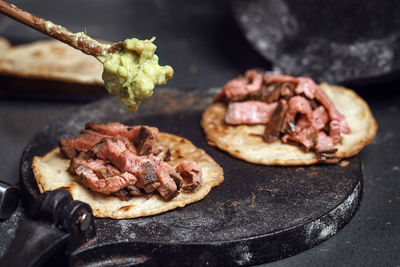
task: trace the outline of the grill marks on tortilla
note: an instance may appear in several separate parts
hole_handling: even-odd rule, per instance
[[[315,83],[312,79],[304,77],[296,78],[288,75],[270,74],[265,75],[261,72],[254,70],[249,70],[244,75],[232,80],[227,83],[219,94],[215,97],[215,101],[223,102],[228,105],[224,123],[232,125],[240,125],[245,124],[249,125],[260,124],[266,125],[263,138],[265,142],[270,143],[280,139],[284,142],[300,146],[307,152],[313,150],[317,155],[320,162],[333,163],[338,163],[335,145],[341,141],[341,135],[350,133],[346,119],[335,107],[330,99]]]
[[[160,151],[156,144],[159,129],[153,127],[143,126],[128,127],[119,123],[108,123],[102,124],[88,123],[75,139],[64,139],[59,142],[60,150],[64,156],[72,160],[68,171],[79,178],[82,184],[91,190],[105,194],[112,194],[123,199],[128,199],[133,196],[138,196],[158,192],[163,199],[167,201],[171,200],[178,195],[181,188],[186,192],[196,192],[202,185],[202,176],[201,170],[195,162],[189,161],[179,165],[175,169],[161,158],[156,156]],[[190,174],[191,179],[185,184],[182,173],[186,176]]]

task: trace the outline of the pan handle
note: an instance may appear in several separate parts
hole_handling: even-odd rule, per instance
[[[15,211],[18,205],[20,196],[19,194],[19,190],[17,186],[8,184],[2,181],[0,181],[0,220],[4,220],[10,218]]]
[[[26,218],[21,223],[17,229],[15,238],[6,252],[0,261],[0,266],[11,266],[20,267],[25,266],[29,267],[40,266],[50,258],[54,253],[62,251],[66,247],[67,243],[70,238],[70,234],[60,230],[56,227],[50,225],[39,221],[34,221],[30,219]]]
[[[46,191],[37,198],[31,206],[31,218],[25,218],[21,223],[17,229],[16,236],[11,245],[0,261],[0,266],[39,266],[55,254],[65,259],[56,258],[58,267],[60,260],[66,267],[68,262],[67,256],[76,248],[95,236],[96,229],[91,208],[85,203],[73,200],[69,192],[65,190],[59,189],[52,191]]]

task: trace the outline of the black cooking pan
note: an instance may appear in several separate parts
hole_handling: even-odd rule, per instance
[[[208,146],[200,125],[201,113],[213,101],[210,91],[187,92],[169,89],[158,90],[152,98],[146,101],[135,115],[129,114],[116,98],[109,97],[82,107],[55,121],[35,136],[25,149],[21,162],[21,186],[25,212],[28,216],[17,231],[17,236],[3,260],[7,264],[14,263],[38,266],[56,252],[55,264],[67,263],[74,266],[135,265],[253,265],[277,260],[308,249],[331,237],[348,222],[354,214],[360,201],[362,181],[361,161],[359,156],[349,159],[348,165],[318,165],[306,167],[271,167],[252,164],[236,159],[215,148]],[[73,202],[65,190],[40,195],[30,166],[34,155],[43,155],[57,145],[59,139],[73,137],[89,121],[118,121],[130,124],[146,124],[157,126],[162,131],[180,135],[189,139],[196,145],[206,150],[224,169],[225,181],[202,200],[184,207],[158,215],[136,219],[118,220],[97,218],[91,221],[91,210],[82,202]],[[42,233],[33,239],[31,232]]]
[[[335,83],[352,82],[352,85],[381,82],[388,79],[400,78],[400,2],[396,0],[387,0],[383,1],[369,0],[362,1],[352,0],[245,0],[231,0],[234,16],[242,29],[246,37],[256,50],[273,63],[273,70],[297,76],[309,76],[319,81]]]

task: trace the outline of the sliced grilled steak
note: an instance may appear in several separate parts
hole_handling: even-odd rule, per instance
[[[299,114],[304,115],[304,119],[310,124],[312,123],[313,115],[313,111],[308,101],[304,97],[298,96],[293,96],[288,102],[287,122],[288,121],[295,122],[296,116]]]
[[[128,201],[132,196],[127,188],[124,188],[119,191],[113,193],[114,196],[116,196],[121,199],[125,201]]]
[[[160,184],[157,190],[164,199],[170,200],[178,194],[177,187],[173,179],[168,175],[168,169],[165,165],[166,163],[153,155],[143,156],[139,156],[128,150],[122,141],[116,138],[105,138],[93,147],[92,151],[98,158],[109,161],[122,171],[131,173],[143,180],[142,166],[148,162],[152,165]]]
[[[249,70],[245,73],[244,77],[240,77],[232,80],[227,83],[219,94],[215,96],[215,101],[241,101],[246,99],[248,94],[256,91],[260,89],[263,81],[263,76],[261,72],[254,70]]]
[[[269,103],[275,102],[279,99],[280,95],[280,88],[279,84],[275,83],[271,83],[269,84],[265,84],[258,90],[249,94],[248,97],[250,100],[254,100],[261,101]]]
[[[142,126],[137,137],[134,141],[135,146],[137,150],[138,155],[147,155],[151,154],[156,144],[158,133],[158,131],[155,131],[151,129],[152,128],[146,126]]]
[[[144,195],[151,196],[151,193],[157,191],[164,199],[169,201],[178,195],[183,183],[183,179],[179,173],[170,165],[157,157],[153,153],[159,154],[162,150],[158,148],[156,144],[158,133],[158,129],[154,127],[142,126],[129,127],[118,123],[105,123],[101,124],[91,123],[87,123],[86,129],[82,130],[76,138],[72,139],[65,139],[60,141],[60,148],[63,155],[72,159],[68,171],[72,174],[78,176],[83,185],[94,191],[106,194],[112,194],[126,200],[133,196],[137,196]]]
[[[315,151],[318,153],[324,153],[324,152],[328,153],[332,153],[337,151],[338,149],[335,147],[333,142],[332,139],[323,132],[319,132],[318,135],[317,143],[315,147]]]
[[[319,162],[324,163],[336,163],[339,161],[338,157],[336,153],[338,149],[334,146],[334,144],[332,140],[326,133],[322,131],[318,133],[317,145],[316,143],[315,150],[316,154],[319,161]]]
[[[183,179],[179,173],[170,165],[166,165],[168,166],[168,171],[169,175],[175,182],[178,191],[180,190],[183,184]]]
[[[142,165],[138,177],[138,181],[137,186],[144,189],[146,193],[148,193],[152,192],[157,189],[160,185],[160,182],[159,182],[155,172],[154,168],[150,162],[151,161],[148,161]]]
[[[161,196],[162,197],[167,201],[171,200],[179,194],[178,188],[176,183],[174,179],[169,176],[169,165],[163,161],[158,158],[153,158],[156,159],[157,167],[155,169],[158,179],[159,177],[160,185],[157,190]]]
[[[106,136],[104,135],[94,131],[88,130],[82,130],[76,138],[72,139],[64,139],[59,141],[59,146],[60,150],[63,155],[64,156],[71,159],[79,154],[79,152],[86,152],[89,150],[97,143],[103,138]]]
[[[227,111],[225,118],[225,122],[232,125],[245,124],[264,124],[268,123],[273,113],[277,106],[277,103],[268,104],[264,102],[258,101],[248,101],[244,102],[233,102],[229,103]]]
[[[141,189],[134,185],[132,186],[130,186],[126,187],[126,191],[127,189],[131,195],[134,196],[140,196],[144,195],[144,194]]]
[[[287,101],[283,99],[281,100],[280,100],[278,105],[271,117],[270,121],[266,125],[266,127],[264,133],[264,140],[268,143],[274,142],[276,140],[280,137],[280,135],[283,131],[284,124],[288,107]]]
[[[146,155],[150,154],[155,146],[157,140],[158,134],[158,129],[154,127],[144,126],[138,126],[130,127],[117,122],[104,123],[98,124],[93,122],[86,124],[86,128],[99,133],[105,136],[113,137],[126,138],[130,142],[135,145],[135,151],[140,155]],[[134,152],[131,146],[127,148]]]
[[[248,98],[252,100],[256,100],[265,102],[270,103],[278,102],[280,98],[286,99],[287,100],[294,95],[294,90],[296,86],[293,82],[289,82],[277,83],[273,82],[268,84],[263,84],[263,85],[259,91],[253,92],[248,95]]]
[[[305,151],[314,150],[322,162],[333,162],[337,160],[336,153],[337,149],[334,145],[341,141],[341,134],[350,133],[350,129],[344,116],[336,108],[333,103],[320,87],[309,77],[293,77],[289,75],[267,74],[263,76],[261,84],[259,83],[260,73],[250,69],[244,75],[230,81],[225,85],[223,89],[216,97],[216,101],[229,102],[225,118],[225,122],[232,125],[255,124],[265,124],[264,138],[265,142],[269,143],[281,138],[282,142],[295,144],[303,147]]]
[[[108,195],[119,191],[123,188],[135,184],[137,180],[135,176],[127,172],[121,173],[112,166],[100,160],[95,160],[89,159],[85,156],[80,156],[72,159],[70,166],[68,170],[74,175],[78,176],[83,184],[94,191],[103,193]]]
[[[71,139],[63,139],[59,141],[58,145],[60,149],[61,154],[65,157],[71,159],[79,154],[77,150],[76,150],[74,146],[75,140]]]
[[[131,128],[127,126],[117,122],[100,123],[98,124],[94,122],[90,122],[85,125],[85,129],[89,129],[100,133],[109,136],[115,136],[119,135],[123,136],[127,136],[128,130]]]
[[[194,192],[199,191],[203,184],[202,173],[201,169],[195,162],[186,160],[182,162],[176,167],[176,171],[180,174],[183,179],[184,183],[182,190],[185,192]]]
[[[320,106],[313,110],[313,112],[312,125],[315,129],[320,130],[324,129],[327,124],[329,120],[328,114],[326,110],[323,106]]]

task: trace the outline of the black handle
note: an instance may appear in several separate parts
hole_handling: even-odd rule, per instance
[[[95,236],[96,230],[91,208],[85,203],[78,201],[74,201],[68,191],[59,189],[60,190],[47,191],[40,195],[31,206],[30,214],[31,218],[23,220],[17,229],[16,236],[12,243],[0,261],[0,266],[40,266],[57,252],[61,252],[60,256],[64,257],[63,262],[67,263],[67,257],[73,250]]]
[[[6,183],[2,182],[0,182],[0,220],[2,220],[10,218],[15,211],[18,205],[19,199],[19,190],[17,186],[10,185]]]
[[[56,227],[51,225],[29,219],[24,219],[17,229],[15,238],[8,249],[5,253],[0,261],[0,266],[31,267],[41,266],[48,259],[57,251],[66,246],[71,234],[60,230]]]

